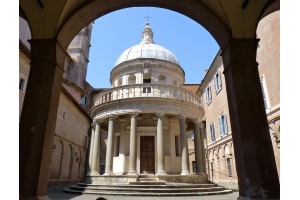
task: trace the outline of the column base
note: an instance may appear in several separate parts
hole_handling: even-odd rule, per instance
[[[112,172],[105,172],[103,175],[105,176],[114,175],[114,173]]]
[[[190,175],[190,172],[186,171],[184,171],[180,173],[182,174],[180,175]]]
[[[157,172],[156,175],[167,175],[165,171],[159,171],[161,172]]]
[[[136,170],[135,172],[128,172],[127,175],[137,175],[137,174]]]
[[[42,196],[28,197],[22,197],[20,196],[19,200],[49,200],[49,198],[46,194],[46,196]]]
[[[91,172],[90,171],[89,176],[100,176],[100,173],[95,171]]]

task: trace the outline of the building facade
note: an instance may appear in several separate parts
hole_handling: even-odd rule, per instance
[[[207,140],[206,153],[207,151],[207,172],[209,175],[209,180],[228,187],[238,189],[236,167],[232,136],[230,116],[228,105],[226,84],[224,74],[224,65],[219,51],[202,81],[197,93],[202,98],[205,117]],[[278,174],[280,176],[280,36],[280,10],[266,16],[259,22],[257,30],[257,36],[260,40],[258,45],[257,54],[258,69],[262,91],[263,98],[271,137]]]
[[[53,187],[62,186],[63,183],[70,184],[69,181],[76,182],[85,179],[86,171],[86,163],[88,154],[88,150],[91,119],[87,112],[81,104],[84,104],[81,100],[85,93],[84,86],[88,61],[88,55],[90,44],[90,34],[93,25],[91,24],[84,28],[74,39],[71,43],[67,58],[66,57],[64,79],[59,97],[59,102],[53,143],[51,156],[49,178],[49,187]],[[24,98],[26,94],[27,82],[30,71],[31,53],[30,51],[31,47],[29,42],[31,35],[29,27],[26,21],[21,18],[19,20],[19,107],[19,116],[21,116]]]
[[[233,147],[232,134],[230,119],[230,115],[228,107],[227,95],[225,79],[223,74],[224,68],[221,56],[219,51],[201,83],[199,88],[197,94],[201,96],[205,113],[203,122],[205,122],[206,132],[206,163],[209,176],[209,180],[228,187],[238,189],[237,180],[237,174],[235,168],[235,160]]]

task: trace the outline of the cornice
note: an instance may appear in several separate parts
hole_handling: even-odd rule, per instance
[[[19,40],[19,48],[22,53],[30,60],[31,60],[31,54],[30,50],[26,47],[20,39]]]
[[[227,143],[232,141],[232,134],[231,137],[230,137],[226,140],[223,141],[219,143],[215,142],[218,144],[212,143],[212,144],[208,146],[211,146],[206,149],[209,151],[213,151],[211,150],[216,149],[225,144],[227,144]]]
[[[186,102],[182,102],[181,100],[172,99],[158,98],[152,98],[147,97],[143,98],[139,98],[139,101],[136,101],[136,99],[129,99],[115,100],[104,103],[97,106],[92,109],[91,114],[93,121],[106,118],[111,115],[121,115],[133,113],[152,113],[163,112],[166,114],[178,115],[183,113],[185,115],[189,118],[193,119],[194,118],[202,118],[204,114],[203,110],[199,107],[197,105]]]
[[[131,69],[138,69],[138,71],[142,72],[144,63],[140,62],[142,63],[134,64],[130,65],[130,64],[118,66],[113,69],[110,74],[110,82],[113,82],[111,81],[116,79],[116,77],[117,77],[124,72],[125,72]],[[159,68],[164,69],[168,71],[172,71],[183,77],[183,80],[185,74],[182,68],[181,67],[174,64],[173,63],[169,65],[156,63],[150,63],[150,67],[158,69]],[[173,65],[175,66],[172,66]]]
[[[63,84],[64,84],[68,85],[74,88],[78,91],[82,93],[83,95],[84,93],[84,89],[79,86],[73,82],[67,79],[63,78]]]
[[[62,84],[61,90],[69,99],[70,101],[71,99],[72,103],[74,103],[75,106],[88,118],[90,122],[92,122],[92,118],[91,117],[81,106],[73,97]]]

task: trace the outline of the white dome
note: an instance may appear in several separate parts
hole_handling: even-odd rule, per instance
[[[115,64],[115,66],[116,66],[124,62],[140,58],[150,58],[164,60],[169,61],[178,65],[180,65],[178,60],[172,52],[165,48],[161,46],[154,43],[153,38],[153,32],[150,26],[149,27],[149,22],[146,22],[146,26],[142,34],[142,40],[140,44],[131,47],[123,52],[117,60]]]
[[[180,65],[178,60],[172,52],[165,48],[159,45],[152,43],[142,43],[131,47],[123,52],[118,59],[115,64],[115,66],[116,66],[124,62],[140,58],[151,58],[164,60],[169,61],[178,65]]]

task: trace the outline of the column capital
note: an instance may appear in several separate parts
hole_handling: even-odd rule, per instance
[[[132,113],[130,113],[130,115],[132,118],[136,118],[140,113],[134,112]]]
[[[98,124],[98,125],[103,123],[103,119],[95,121],[90,125],[93,126],[94,126]]]
[[[63,72],[64,72],[64,62],[65,56],[69,55],[65,48],[63,48],[63,47],[57,39],[58,38],[52,38],[50,39],[30,39],[29,42],[31,46],[31,62],[40,62],[40,61],[44,62],[48,62],[49,64],[53,64],[57,65],[59,69]],[[38,50],[36,51],[34,47],[38,47]]]
[[[185,115],[181,113],[180,115],[179,113],[179,119],[186,119],[186,115]]]
[[[194,118],[193,121],[194,123],[198,123],[199,124],[200,123],[200,119],[198,118]]]
[[[157,112],[155,113],[158,118],[162,118],[163,117],[165,113],[163,112]]]
[[[255,66],[259,65],[256,61],[256,52],[260,39],[256,38],[248,38],[244,39],[240,38],[231,38],[226,46],[222,51],[221,55],[223,59],[224,70],[223,74],[224,73],[231,67],[236,67],[240,68],[241,63],[244,63],[244,65]]]
[[[109,115],[108,118],[109,121],[113,120],[118,117],[115,115]]]

